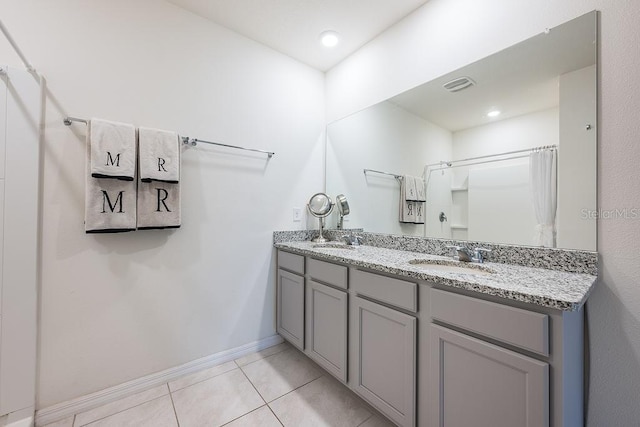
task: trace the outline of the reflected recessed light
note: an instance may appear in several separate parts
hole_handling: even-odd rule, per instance
[[[320,34],[320,40],[322,44],[326,47],[333,47],[337,45],[339,41],[339,35],[337,32],[329,30],[330,31],[325,31]]]
[[[498,110],[494,110],[487,113],[487,116],[492,118],[495,117],[499,116],[502,113]]]

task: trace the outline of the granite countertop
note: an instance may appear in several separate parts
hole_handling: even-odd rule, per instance
[[[411,265],[409,261],[418,259],[443,264],[452,264],[451,258],[414,252],[368,246],[353,247],[353,249],[313,247],[315,244],[309,241],[277,242],[274,247],[303,255],[309,255],[313,257],[420,280],[425,280],[439,285],[468,290],[509,299],[567,311],[577,311],[585,302],[597,277],[591,274],[573,273],[499,263],[472,264],[468,263],[459,263],[464,267],[476,268],[490,270],[489,274],[472,274],[430,270],[423,266]]]

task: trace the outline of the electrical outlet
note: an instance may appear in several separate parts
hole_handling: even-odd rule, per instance
[[[294,222],[298,222],[302,221],[302,209],[298,207],[294,207],[293,210],[293,220]]]

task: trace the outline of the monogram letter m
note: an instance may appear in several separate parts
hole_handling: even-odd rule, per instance
[[[111,213],[115,213],[116,207],[120,206],[119,207],[118,213],[124,213],[122,200],[124,191],[120,191],[117,196],[115,202],[112,204],[107,191],[102,190],[103,196],[103,208],[102,213],[107,213],[106,209],[107,204]]]
[[[110,152],[107,152],[107,158],[105,166],[110,166],[108,165],[119,167],[120,153],[117,154],[114,160]]]

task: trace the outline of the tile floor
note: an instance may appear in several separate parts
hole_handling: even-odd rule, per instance
[[[157,427],[184,427],[217,426],[244,427],[257,426],[264,427],[297,426],[392,427],[391,423],[379,415],[366,403],[296,349],[285,342],[245,357],[188,375],[151,389],[75,415],[45,427],[77,427],[84,426],[101,427],[142,426]]]

